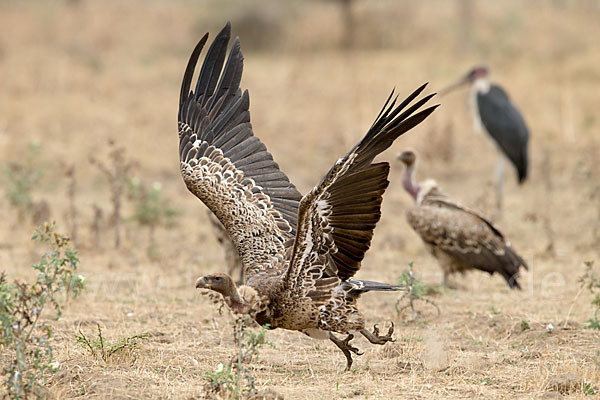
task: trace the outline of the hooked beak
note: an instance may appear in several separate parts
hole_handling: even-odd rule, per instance
[[[438,92],[440,96],[446,95],[456,89],[457,89],[470,82],[470,80],[469,75],[466,75],[455,82],[444,88]]]
[[[195,283],[195,288],[208,288],[208,278],[205,276],[198,278]]]

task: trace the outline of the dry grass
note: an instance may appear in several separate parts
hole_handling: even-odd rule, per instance
[[[547,392],[554,376],[572,373],[575,385],[563,393],[574,398],[586,397],[582,386],[588,382],[600,390],[600,370],[594,358],[600,342],[599,332],[583,329],[583,323],[592,313],[588,293],[576,294],[584,260],[600,259],[598,238],[600,162],[597,112],[600,101],[599,7],[593,2],[478,2],[472,47],[459,53],[459,27],[452,2],[365,2],[357,3],[359,48],[346,54],[335,49],[342,33],[336,5],[293,2],[261,14],[278,33],[273,39],[275,51],[247,52],[243,86],[251,90],[253,128],[298,187],[305,192],[366,130],[393,86],[403,95],[428,79],[434,91],[457,77],[474,63],[486,58],[524,113],[531,129],[531,180],[519,188],[511,175],[506,185],[506,212],[501,226],[532,269],[522,277],[523,292],[510,292],[500,277],[469,274],[461,280],[462,290],[445,292],[435,298],[443,314],[425,306],[415,323],[405,323],[394,314],[395,295],[368,295],[360,302],[369,323],[395,321],[397,342],[381,348],[356,340],[365,354],[357,359],[351,372],[343,373],[344,359],[334,345],[280,330],[267,334],[278,349],[264,348],[252,372],[260,389],[272,389],[289,398],[535,398]],[[55,332],[54,345],[62,369],[48,378],[51,391],[58,398],[190,398],[203,396],[203,374],[234,353],[231,324],[192,286],[196,276],[225,268],[201,204],[186,191],[178,172],[175,118],[180,80],[190,50],[204,30],[213,33],[229,18],[243,22],[242,2],[143,1],[120,2],[54,1],[0,2],[0,119],[0,152],[3,162],[17,161],[32,141],[42,144],[39,163],[46,171],[42,184],[34,192],[34,199],[48,201],[53,217],[66,229],[68,182],[59,166],[75,164],[82,271],[89,283],[88,292],[68,307]],[[398,143],[381,158],[390,160],[403,148],[413,147],[424,155],[419,176],[436,178],[448,192],[485,211],[493,210],[492,170],[496,159],[485,139],[473,133],[464,93],[438,99],[444,105],[424,124]],[[95,203],[108,215],[110,207],[107,183],[87,159],[107,153],[107,140],[115,140],[139,166],[136,174],[146,181],[161,181],[164,195],[183,213],[175,229],[157,231],[158,248],[148,254],[146,234],[127,221],[120,250],[111,249],[111,231],[103,221],[101,248],[96,250],[93,224]],[[394,163],[381,221],[359,277],[394,282],[411,260],[423,282],[438,283],[442,273],[404,221],[403,210],[411,203],[399,184],[400,166]],[[15,279],[31,275],[27,267],[40,255],[28,240],[33,227],[19,224],[4,198],[0,202],[0,265]],[[98,322],[108,341],[147,332],[151,336],[139,346],[104,363],[76,344],[74,337],[79,329],[93,336]],[[269,8],[269,2],[257,2],[258,11]],[[547,251],[551,239],[554,252]]]

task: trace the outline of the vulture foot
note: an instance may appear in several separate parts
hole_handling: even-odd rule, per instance
[[[440,286],[441,288],[445,288],[453,290],[464,290],[467,288],[466,287],[456,282],[452,281],[450,281],[449,276],[451,274],[445,273],[444,273]]]
[[[331,333],[330,334],[330,340],[335,343],[338,348],[343,352],[347,360],[347,364],[345,372],[350,370],[353,362],[352,358],[351,353],[353,353],[359,356],[363,354],[359,349],[349,344],[350,340],[354,338],[354,334],[350,334],[343,340],[338,338]]]
[[[383,345],[384,343],[396,341],[392,338],[392,334],[394,330],[394,326],[393,322],[392,322],[387,334],[388,335],[379,335],[379,330],[377,324],[374,325],[373,332],[370,332],[366,329],[362,328],[359,332],[373,344]]]

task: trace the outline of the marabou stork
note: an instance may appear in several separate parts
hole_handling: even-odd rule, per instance
[[[453,84],[444,89],[439,93],[447,93],[466,84],[471,84],[471,107],[473,112],[475,130],[479,132],[485,132],[493,141],[502,153],[498,159],[495,176],[496,182],[496,202],[498,215],[502,208],[502,185],[504,174],[504,155],[513,164],[517,172],[519,185],[523,183],[527,177],[528,169],[528,144],[529,134],[527,126],[521,114],[512,102],[506,92],[499,86],[489,81],[489,69],[484,65],[477,65],[463,77]]]

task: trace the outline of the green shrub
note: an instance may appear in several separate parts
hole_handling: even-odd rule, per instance
[[[62,315],[61,303],[71,297],[77,297],[84,286],[84,277],[75,274],[79,261],[77,252],[70,248],[68,237],[54,232],[54,224],[46,224],[43,228],[36,231],[32,239],[51,246],[50,251],[43,255],[39,263],[32,267],[39,272],[33,285],[21,282],[8,283],[4,272],[0,277],[0,319],[2,330],[0,336],[0,344],[7,355],[3,362],[2,372],[8,397],[16,399],[26,398],[32,395],[40,397],[46,371],[57,369],[59,365],[53,361],[52,348],[49,341],[52,335],[52,330],[48,320],[42,317],[49,305],[55,311],[54,321]]]
[[[33,208],[32,190],[41,179],[43,174],[40,168],[36,166],[35,160],[38,158],[39,146],[31,144],[29,146],[27,154],[23,161],[10,163],[4,167],[3,173],[4,177],[4,194],[11,206],[17,209],[19,220],[22,221],[25,216]]]
[[[138,223],[143,226],[155,227],[161,225],[170,226],[174,217],[178,215],[178,211],[169,205],[167,201],[162,196],[162,186],[160,182],[155,182],[149,187],[137,178],[132,178],[129,183],[129,196],[134,202],[134,210],[133,219]]]
[[[592,329],[600,330],[600,322],[599,318],[600,308],[600,275],[593,269],[594,261],[586,261],[584,264],[586,269],[584,275],[579,278],[579,281],[583,288],[587,288],[594,296],[591,303],[594,308],[594,315],[586,321],[588,323],[587,328]]]
[[[154,235],[156,228],[163,226],[168,228],[173,225],[175,217],[179,214],[177,210],[168,203],[162,196],[162,185],[158,181],[149,186],[136,177],[129,181],[129,188],[128,197],[133,202],[134,210],[131,219],[141,226],[148,229],[150,249],[154,246]]]
[[[227,363],[219,363],[215,371],[209,371],[205,372],[204,377],[208,382],[207,388],[209,392],[224,395],[227,393],[235,399],[242,398],[242,393],[247,392],[251,393],[256,391],[253,377],[246,365],[247,364],[258,358],[260,348],[266,344],[274,348],[272,343],[268,342],[266,338],[266,333],[269,328],[268,325],[262,326],[259,332],[254,332],[247,330],[248,317],[244,315],[237,317],[234,322],[234,340],[237,346],[237,352]]]

